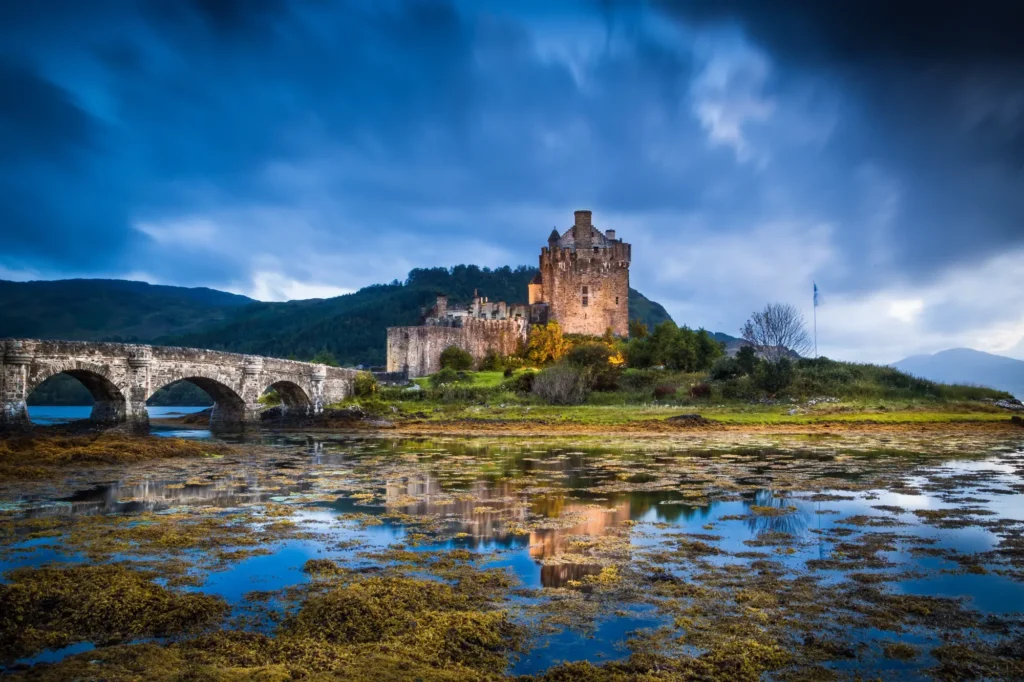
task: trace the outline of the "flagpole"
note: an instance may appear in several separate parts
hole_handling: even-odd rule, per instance
[[[813,312],[814,340],[814,347],[815,359],[819,358],[818,357],[817,340],[816,317],[816,311],[818,304],[818,294],[816,282],[814,284],[813,307]]]

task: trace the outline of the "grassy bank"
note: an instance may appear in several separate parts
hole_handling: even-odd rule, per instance
[[[1002,406],[1014,402],[1011,395],[984,387],[940,384],[913,377],[888,367],[836,362],[822,359],[794,362],[784,388],[770,394],[762,388],[764,378],[727,371],[688,373],[659,369],[603,371],[599,387],[586,386],[576,404],[553,404],[532,387],[540,375],[536,369],[520,369],[513,372],[489,371],[448,373],[444,384],[435,376],[417,378],[412,388],[386,388],[353,401],[372,414],[390,420],[400,428],[420,429],[464,427],[469,430],[540,428],[555,430],[573,427],[583,431],[604,429],[643,430],[700,426],[704,428],[787,427],[822,425],[883,425],[986,424],[1009,423],[1013,411]],[[685,414],[695,414],[709,421],[670,419]]]

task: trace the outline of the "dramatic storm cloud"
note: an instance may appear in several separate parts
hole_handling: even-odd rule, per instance
[[[826,294],[818,318],[821,351],[834,357],[891,362],[907,354],[963,345],[1024,357],[1024,41],[1024,20],[1018,3],[677,1],[587,2],[185,0],[56,2],[37,1],[0,8],[0,277],[126,276],[161,283],[221,287],[267,299],[327,296],[403,276],[408,268],[469,262],[485,265],[532,263],[552,226],[567,227],[573,208],[592,208],[595,222],[634,243],[633,284],[685,323],[735,334],[747,315],[769,300],[793,302],[810,318],[812,281]]]

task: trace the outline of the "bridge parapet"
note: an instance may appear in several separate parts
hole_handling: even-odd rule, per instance
[[[94,400],[91,420],[104,425],[148,426],[147,400],[160,388],[180,380],[190,381],[206,391],[215,402],[210,425],[220,427],[239,426],[259,420],[259,398],[269,387],[277,390],[286,409],[300,409],[317,413],[327,404],[344,399],[351,394],[356,371],[305,362],[209,350],[119,343],[24,339],[3,339],[0,357],[0,398],[3,402],[0,427],[24,426],[28,424],[27,398],[36,387],[55,374],[64,373],[74,376],[86,386]]]

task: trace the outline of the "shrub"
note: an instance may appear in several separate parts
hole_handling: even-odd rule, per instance
[[[379,389],[378,382],[372,373],[368,372],[358,372],[354,381],[354,393],[356,397],[365,398],[369,398],[375,396]]]
[[[590,388],[601,391],[611,391],[618,389],[621,370],[618,365],[612,363],[613,359],[618,357],[617,352],[607,344],[594,341],[586,341],[573,346],[566,357],[567,362],[580,370],[585,376]]]
[[[533,389],[534,381],[538,372],[530,371],[526,371],[518,375],[516,375],[502,383],[502,389],[518,393],[531,393]]]
[[[673,385],[660,385],[654,388],[653,395],[656,400],[662,400],[674,397],[677,391],[677,387]]]
[[[689,393],[691,398],[698,399],[709,399],[712,394],[712,389],[710,385],[704,381],[691,387]]]
[[[504,369],[503,376],[506,378],[510,378],[514,376],[514,371],[511,367],[507,367]]]
[[[452,345],[444,349],[440,356],[440,367],[458,371],[463,371],[472,369],[473,365],[473,359],[471,354],[458,346]]]
[[[750,400],[757,397],[757,392],[750,377],[745,376],[731,379],[724,382],[721,386],[721,393],[723,398],[734,400]]]
[[[718,359],[712,367],[709,373],[709,379],[716,381],[723,381],[734,378],[744,373],[736,359],[725,356]]]
[[[775,362],[765,362],[759,363],[755,371],[754,380],[755,385],[768,393],[773,395],[782,391],[792,383],[794,375],[793,364],[788,358],[784,357]]]
[[[430,386],[436,388],[445,385],[457,383],[463,380],[463,376],[455,370],[449,367],[445,367],[431,376],[429,379]]]
[[[664,372],[656,370],[644,369],[636,369],[630,368],[623,373],[620,380],[621,387],[625,390],[637,392],[643,391],[646,392],[652,390],[664,376]]]
[[[532,392],[550,404],[569,405],[583,404],[589,392],[588,382],[584,373],[578,368],[567,363],[553,366],[538,373],[534,378]]]
[[[480,371],[502,371],[504,368],[504,364],[502,359],[497,352],[492,349],[487,351],[481,360],[478,367]]]
[[[539,365],[559,361],[568,351],[572,343],[564,337],[560,325],[556,322],[550,322],[544,325],[535,325],[531,327],[526,351],[528,359]]]

